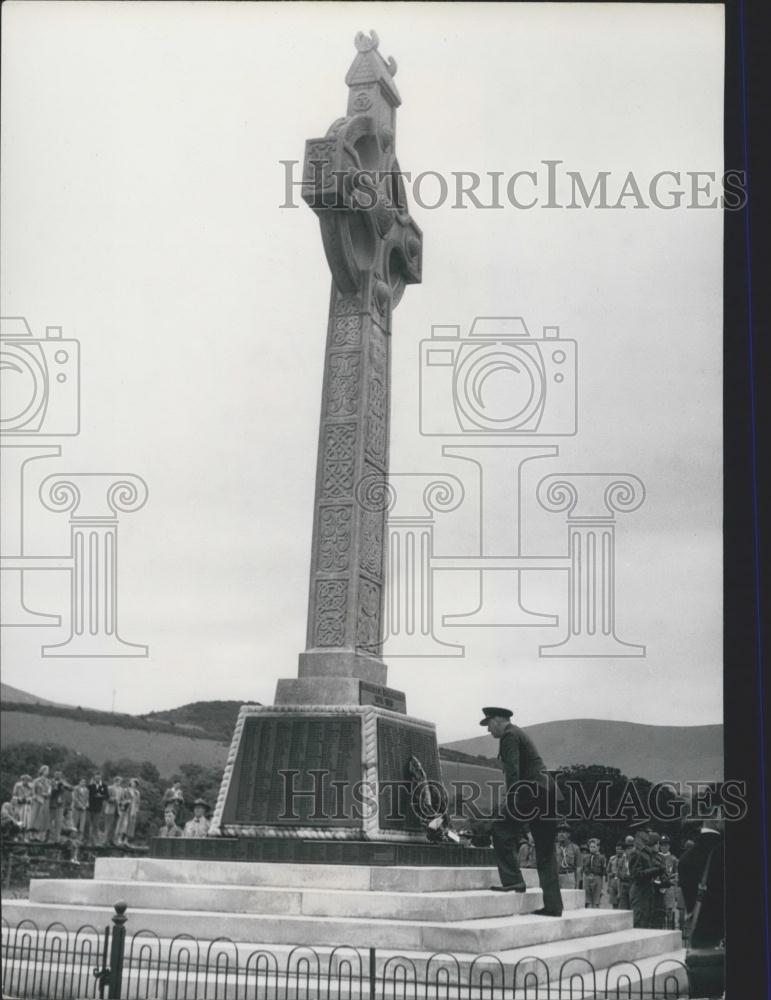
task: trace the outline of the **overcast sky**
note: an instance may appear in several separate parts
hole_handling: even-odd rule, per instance
[[[27,606],[64,616],[62,628],[3,628],[4,681],[54,700],[133,713],[211,698],[271,701],[277,678],[293,676],[304,640],[318,418],[330,278],[315,217],[307,207],[284,208],[284,159],[302,160],[305,139],[322,134],[345,110],[354,34],[375,27],[383,55],[396,57],[402,106],[398,113],[397,150],[404,171],[541,172],[548,158],[588,177],[607,170],[615,192],[631,170],[644,186],[660,170],[722,172],[723,11],[719,5],[148,4],[5,4],[2,101],[3,315],[26,316],[36,337],[53,324],[81,343],[82,431],[62,440],[62,458],[39,460],[29,468],[25,530],[27,554],[67,553],[68,516],[40,510],[36,484],[53,472],[132,472],[145,479],[151,495],[144,509],[120,518],[120,635],[150,647],[147,659],[42,659],[40,646],[68,636],[68,573],[27,573]],[[618,519],[616,600],[618,637],[648,647],[644,659],[539,659],[538,645],[558,641],[562,628],[441,628],[436,635],[466,648],[463,658],[389,658],[389,684],[406,691],[410,714],[436,720],[443,741],[477,734],[478,705],[509,704],[523,724],[588,716],[667,725],[715,723],[722,719],[721,415],[722,219],[717,209],[615,210],[424,208],[410,207],[424,234],[424,283],[408,288],[393,321],[392,472],[454,474],[467,489],[460,509],[437,517],[436,548],[444,556],[473,555],[479,498],[470,464],[442,456],[443,439],[420,437],[418,415],[419,345],[436,323],[469,326],[476,315],[523,316],[532,334],[551,324],[578,343],[579,434],[559,441],[560,455],[533,463],[523,485],[523,553],[560,556],[567,550],[564,519],[538,510],[533,497],[539,477],[556,472],[631,472],[645,483],[646,503]],[[437,616],[472,610],[478,585],[472,573],[437,573]],[[566,574],[551,572],[522,583],[527,606],[566,618]]]

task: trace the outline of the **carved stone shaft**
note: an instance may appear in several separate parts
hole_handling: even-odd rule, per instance
[[[401,102],[394,83],[395,63],[380,56],[376,35],[356,37],[357,55],[345,79],[349,87],[347,115],[333,123],[324,137],[307,141],[303,179],[303,197],[319,218],[324,249],[332,275],[317,466],[306,652],[300,655],[298,682],[280,682],[281,697],[302,697],[304,678],[344,678],[385,685],[386,669],[380,658],[383,634],[389,419],[390,320],[407,284],[421,281],[422,234],[409,215],[395,149],[395,109]],[[335,695],[358,702],[358,686],[333,686]]]

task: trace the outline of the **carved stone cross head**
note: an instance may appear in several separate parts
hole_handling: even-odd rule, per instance
[[[385,313],[399,302],[406,284],[421,282],[422,232],[409,215],[403,181],[395,153],[395,110],[401,101],[393,80],[397,65],[392,58],[387,63],[378,51],[378,38],[374,31],[368,36],[360,33],[356,36],[357,55],[345,79],[349,87],[347,116],[334,121],[324,137],[307,140],[303,176],[302,197],[319,217],[326,257],[336,286],[340,293],[356,293],[370,286],[379,311]]]

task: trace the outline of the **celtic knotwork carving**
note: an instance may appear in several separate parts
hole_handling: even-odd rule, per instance
[[[358,404],[360,368],[360,357],[358,353],[330,354],[329,382],[327,411],[330,416],[351,416],[356,413]]]
[[[353,109],[358,112],[362,112],[368,110],[372,105],[372,100],[363,88],[356,96],[353,101],[352,104]]]
[[[336,186],[338,182],[333,169],[334,158],[337,146],[337,140],[325,138],[320,140],[312,140],[307,143],[304,183],[311,183],[316,187],[326,191]]]
[[[384,465],[386,460],[387,428],[387,389],[386,385],[387,367],[386,341],[384,335],[379,334],[374,328],[371,333],[369,345],[370,364],[365,442],[366,452],[379,464]]]
[[[335,307],[335,314],[340,316],[345,315],[351,315],[360,311],[360,304],[358,296],[354,295],[339,295]]]
[[[333,341],[334,347],[351,346],[359,346],[361,339],[361,316],[357,314],[355,315],[344,315],[336,317],[334,321]]]
[[[396,494],[391,484],[387,482],[384,474],[376,470],[371,466],[365,466],[365,473],[356,485],[355,494],[356,502],[362,509],[375,512],[382,512],[389,511],[393,506],[396,500]]]
[[[360,555],[360,569],[380,579],[382,575],[384,548],[383,542],[384,536],[384,511],[377,511],[363,510],[361,516]]]
[[[349,563],[351,540],[352,511],[350,507],[322,507],[320,513],[319,526],[320,536],[319,559],[318,569],[325,572],[341,572],[348,568]]]
[[[316,588],[316,617],[315,640],[316,645],[320,647],[339,647],[344,645],[345,635],[345,617],[347,601],[347,581],[317,581]]]
[[[357,648],[370,653],[378,653],[380,648],[380,585],[360,577],[359,590],[359,606],[358,610],[356,640]]]
[[[324,435],[322,496],[328,498],[347,497],[351,495],[354,482],[354,452],[356,433],[355,426],[348,424],[326,426]]]

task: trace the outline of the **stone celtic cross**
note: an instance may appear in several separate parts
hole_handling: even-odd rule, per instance
[[[326,346],[315,499],[306,652],[300,655],[299,678],[279,683],[278,699],[293,703],[360,703],[360,682],[384,686],[387,672],[381,658],[388,471],[390,343],[392,313],[408,284],[421,281],[422,233],[409,214],[395,150],[395,114],[401,101],[393,80],[396,63],[381,57],[375,32],[355,37],[357,55],[346,77],[349,93],[347,115],[334,121],[324,137],[308,140],[305,153],[302,197],[318,216],[324,248],[333,279]]]

